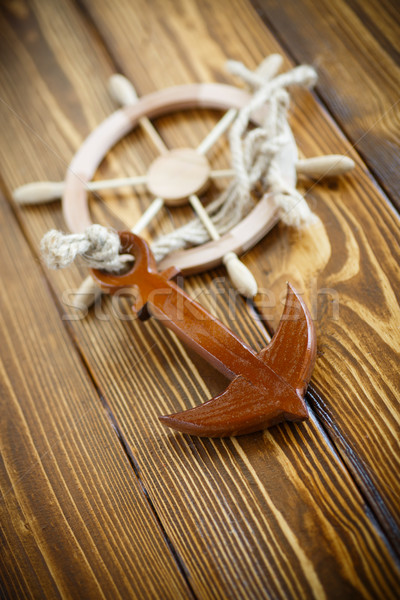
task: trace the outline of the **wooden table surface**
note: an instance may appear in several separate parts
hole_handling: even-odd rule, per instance
[[[178,0],[29,0],[11,0],[2,2],[0,32],[1,55],[0,230],[2,239],[0,448],[1,598],[254,598],[383,598],[398,598],[400,581],[399,324],[399,121],[399,5],[393,0],[284,0]],[[71,157],[91,130],[116,108],[106,89],[109,75],[120,71],[130,78],[141,95],[167,86],[191,82],[234,82],[223,67],[228,57],[254,68],[269,52],[283,53],[286,67],[308,61],[318,69],[319,82],[313,93],[294,91],[291,124],[303,156],[345,152],[357,162],[354,173],[337,180],[298,182],[323,225],[300,234],[280,224],[244,258],[263,290],[253,305],[237,301],[233,313],[223,269],[188,278],[185,288],[258,350],[265,346],[280,317],[286,280],[292,281],[310,304],[318,335],[318,358],[307,398],[311,419],[299,425],[286,424],[258,434],[223,440],[200,439],[174,433],[160,425],[157,416],[199,404],[224,389],[226,381],[155,322],[138,323],[130,317],[128,306],[105,299],[85,317],[67,306],[86,271],[82,266],[52,273],[41,265],[38,248],[41,237],[49,228],[65,229],[59,203],[20,208],[11,201],[12,188],[34,180],[62,180]],[[156,153],[146,134],[137,130],[119,143],[100,166],[98,179],[144,173]],[[94,221],[118,227],[134,223],[150,200],[144,189],[106,192],[90,203]],[[158,119],[156,125],[170,147],[195,146],[221,115],[211,111],[192,111]],[[148,239],[184,221],[191,211],[171,208],[144,233]],[[214,168],[228,166],[228,145],[222,141],[210,155]]]

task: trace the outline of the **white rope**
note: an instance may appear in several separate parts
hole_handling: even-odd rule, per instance
[[[87,265],[94,268],[100,268],[112,271],[120,271],[125,265],[128,260],[132,260],[132,255],[119,255],[120,244],[120,240],[117,233],[102,226],[94,224],[88,228],[81,234],[64,234],[55,230],[51,230],[45,234],[41,242],[41,253],[48,268],[55,269],[65,268],[74,262],[78,256],[82,258]]]
[[[232,155],[232,166],[235,171],[240,195],[249,195],[252,187],[260,179],[264,189],[273,194],[274,200],[281,209],[281,219],[288,225],[299,227],[310,224],[316,220],[306,202],[296,189],[290,187],[285,183],[275,157],[286,142],[289,129],[287,121],[287,113],[289,105],[289,95],[285,88],[293,84],[309,87],[316,83],[316,72],[312,67],[304,66],[297,67],[286,73],[278,76],[272,80],[262,85],[254,78],[254,74],[239,63],[233,62],[229,64],[232,73],[238,74],[249,83],[257,84],[258,88],[250,102],[240,112],[231,129],[230,136],[230,143]],[[249,132],[247,131],[253,112],[265,105],[269,106],[266,119],[262,126]]]
[[[240,110],[231,130],[229,139],[235,179],[221,195],[207,206],[206,210],[219,234],[223,235],[240,222],[253,206],[252,191],[258,183],[266,194],[273,194],[274,201],[280,208],[282,221],[289,226],[301,227],[314,222],[314,216],[300,193],[286,184],[275,158],[288,140],[289,128],[287,117],[290,98],[286,88],[292,85],[311,87],[316,81],[316,72],[312,67],[306,66],[297,67],[268,81],[263,80],[261,76],[247,69],[241,62],[229,61],[228,68],[232,73],[241,77],[255,92],[248,104]],[[61,268],[69,266],[79,255],[89,266],[118,271],[133,257],[119,255],[119,239],[116,233],[104,227],[93,225],[82,234],[67,235],[53,230],[44,235],[41,246],[42,254],[47,265],[51,268]],[[193,245],[200,245],[209,240],[209,234],[197,217],[187,224],[155,241],[151,247],[157,262],[171,252]],[[248,128],[253,114],[263,106],[267,106],[265,121],[258,127],[252,130]]]

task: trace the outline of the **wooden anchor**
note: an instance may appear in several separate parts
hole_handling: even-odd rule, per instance
[[[312,373],[316,356],[316,341],[314,325],[306,305],[292,286],[288,284],[286,303],[278,329],[269,345],[258,354],[227,327],[186,294],[174,281],[179,274],[179,270],[172,266],[159,274],[152,251],[144,240],[131,232],[121,232],[121,253],[134,255],[134,265],[126,274],[118,275],[92,269],[92,275],[103,290],[112,293],[118,290],[135,287],[137,293],[133,309],[143,321],[151,316],[155,317],[216,368],[232,380],[224,392],[201,405],[179,413],[160,417],[162,424],[191,435],[214,437],[236,436],[261,430],[283,421],[300,421],[309,417],[304,397]]]

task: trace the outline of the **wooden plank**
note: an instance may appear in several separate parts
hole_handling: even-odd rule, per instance
[[[344,0],[315,2],[311,0],[279,2],[272,0],[253,0],[253,4],[268,26],[272,27],[291,57],[297,62],[306,62],[316,66],[319,74],[318,92],[331,113],[344,130],[395,205],[400,209],[400,196],[398,186],[398,174],[400,163],[398,128],[400,109],[398,86],[400,75],[398,44],[400,32],[400,18],[399,3],[391,0],[360,2],[356,0]]]
[[[141,472],[157,511],[191,575],[194,591],[200,597],[225,597],[233,587],[240,598],[316,596],[339,597],[346,594],[392,597],[392,560],[378,538],[363,501],[313,416],[307,426],[284,426],[259,434],[231,440],[203,440],[166,432],[160,425],[156,416],[197,405],[223,390],[226,382],[193,354],[188,352],[155,322],[143,324],[115,319],[117,310],[129,316],[129,304],[122,308],[106,300],[102,307],[103,317],[110,320],[101,327],[88,316],[78,333],[94,378],[109,397],[121,428],[141,468]],[[228,287],[216,305],[202,287],[211,280],[203,277],[190,286],[192,294],[200,294],[200,299],[256,348],[263,347],[263,336],[240,307],[236,307],[236,319],[228,322]],[[109,390],[109,381],[121,370],[131,375],[124,378],[118,390]],[[376,578],[382,569],[389,572],[389,585],[380,591]],[[99,339],[113,350],[113,355],[100,351]]]
[[[345,181],[303,185],[304,192],[309,189],[308,198],[324,225],[320,231],[313,230],[300,236],[281,227],[272,233],[264,247],[260,246],[249,257],[248,266],[255,270],[266,255],[264,266],[268,273],[265,298],[260,298],[260,308],[272,330],[278,322],[268,305],[274,296],[278,298],[282,293],[286,279],[291,278],[305,294],[313,311],[317,328],[319,356],[313,378],[313,406],[330,433],[336,446],[395,543],[399,539],[398,484],[394,476],[399,455],[399,417],[397,392],[400,388],[398,331],[400,326],[398,266],[400,260],[398,220],[378,190],[369,185],[364,165],[359,163],[357,171]],[[305,116],[311,112],[308,101],[299,100],[294,116],[299,120],[295,132],[301,141],[301,149],[307,156],[335,147],[340,152],[345,150],[341,136],[325,123],[324,116],[313,111],[313,126]],[[321,132],[321,139],[316,138],[315,130]]]
[[[0,555],[2,578],[2,598],[77,598],[175,597],[190,595],[188,589],[139,482],[129,464],[76,350],[63,325],[40,267],[36,263],[2,194],[0,200],[0,233],[3,241],[2,260],[3,289],[0,298],[0,316],[2,336],[0,347],[1,396],[0,529],[1,540]]]
[[[333,597],[395,597],[400,575],[380,530],[370,519],[369,510],[314,418],[308,425],[283,427],[238,440],[199,440],[168,433],[158,422],[157,415],[199,402],[221,390],[226,382],[185,350],[155,323],[139,324],[128,319],[127,307],[107,300],[84,320],[70,322],[69,326],[95,382],[111,406],[130,453],[138,465],[143,482],[168,535],[182,557],[196,595],[200,598],[236,596],[242,598]],[[41,96],[26,94],[28,104],[14,88],[7,89],[9,103],[53,149],[52,132],[73,130],[69,106],[78,103],[78,113],[90,116],[79,132],[82,137],[90,131],[92,120],[101,121],[113,105],[106,97],[105,82],[111,71],[109,59],[70,3],[36,2],[30,23],[39,48],[45,48],[57,66],[52,72],[36,68],[42,52],[26,52],[30,42],[21,34],[18,40],[4,22],[8,45],[14,49],[7,68],[19,71],[28,91],[40,87]],[[62,164],[41,164],[47,157],[37,142],[20,122],[9,119],[4,137],[13,143],[0,145],[1,158],[7,161],[7,188],[41,177],[46,168],[62,171]],[[19,214],[29,238],[35,248],[46,229],[63,225],[58,206],[23,209]],[[102,174],[118,173],[129,167],[143,169],[150,152],[146,143],[136,138],[142,153],[122,143],[110,156]],[[240,303],[231,326],[258,348],[265,344],[264,334]],[[182,134],[177,134],[172,119],[163,120],[164,135],[176,143],[188,134],[187,142],[203,135],[211,115],[199,122],[200,114],[193,113]],[[135,210],[126,198],[109,194],[106,202],[96,204],[96,218],[112,220],[111,208],[119,218],[133,219]],[[80,281],[78,269],[48,274],[52,285],[59,296]],[[210,277],[193,277],[189,289],[203,301],[212,303]],[[172,4],[161,11],[162,32],[182,24]],[[145,48],[136,19],[144,5],[126,13],[131,26],[130,36]],[[255,26],[246,4],[238,4],[234,23]],[[219,315],[228,319],[227,287],[214,303]],[[93,92],[85,94],[85,106],[80,106],[74,91],[81,96],[83,81]],[[115,7],[109,21],[123,21],[122,7]],[[232,32],[221,23],[217,32],[220,39]],[[61,82],[69,91],[69,103],[66,107]],[[45,122],[49,111],[49,88],[51,93],[52,120]],[[201,41],[210,39],[201,21]],[[24,173],[19,170],[21,152],[24,157]],[[62,154],[68,160],[73,145]],[[149,66],[143,63],[138,68],[147,73]],[[195,59],[196,69],[206,68]],[[157,229],[167,226],[167,218]],[[57,32],[51,25],[57,20]]]
[[[258,300],[258,307],[274,329],[281,314],[277,303],[284,293],[286,280],[292,280],[314,307],[319,340],[320,356],[313,379],[318,413],[374,508],[377,516],[394,543],[400,539],[398,501],[399,488],[394,476],[400,467],[399,436],[399,414],[396,397],[400,384],[398,366],[399,340],[390,333],[400,329],[398,266],[400,259],[398,248],[398,222],[351,146],[309,93],[296,93],[292,123],[300,148],[306,156],[328,153],[349,153],[358,163],[357,172],[334,183],[309,184],[309,201],[322,220],[323,227],[299,234],[280,226],[246,258],[265,293]],[[151,5],[133,15],[128,5],[122,9],[130,16],[123,24],[120,13],[113,14],[104,5],[87,0],[86,5],[117,61],[139,88],[148,91],[153,78],[155,88],[167,84],[171,73],[165,74],[166,61],[175,64],[177,48],[182,50],[190,81],[200,73],[207,80],[213,79],[217,66],[222,70],[226,57],[252,56],[255,65],[269,52],[283,51],[246,2],[235,3],[235,18],[215,22],[213,9],[191,2],[182,16],[172,4],[165,3],[164,11],[157,10],[157,19]],[[148,59],[141,48],[128,32],[132,22],[138,23],[158,39],[164,50],[152,58],[152,68],[146,70],[139,63]],[[332,294],[317,291],[330,289],[339,303],[339,321],[332,319],[330,309]],[[168,142],[173,144],[177,130],[168,125],[162,129]],[[206,34],[210,30],[218,33],[218,43]],[[358,435],[361,429],[368,436],[369,444]],[[246,23],[246,35],[240,35],[241,23]],[[193,120],[186,124],[186,129],[196,130]],[[177,68],[177,80],[182,76]],[[203,51],[199,60],[198,48]],[[199,137],[205,134],[199,129]]]

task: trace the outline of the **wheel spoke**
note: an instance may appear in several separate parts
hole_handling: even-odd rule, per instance
[[[13,195],[15,201],[20,204],[36,204],[49,202],[61,198],[64,192],[65,182],[40,181],[26,184],[15,189]],[[145,184],[147,180],[147,176],[138,176],[108,180],[102,180],[83,183],[88,191],[96,191],[104,189],[110,189],[128,186],[136,186]]]
[[[133,234],[134,233],[138,235],[142,230],[146,228],[151,221],[158,213],[164,205],[164,201],[162,198],[156,197],[140,218],[139,220],[131,230]]]
[[[234,169],[229,168],[229,169],[214,170],[210,172],[210,176],[212,179],[229,178],[234,177],[235,173]]]
[[[237,114],[237,110],[233,108],[226,112],[224,116],[220,119],[214,127],[199,145],[196,150],[201,154],[206,154],[215,144],[219,139],[228,129],[235,119]]]
[[[118,178],[110,180],[101,180],[90,182],[86,185],[90,191],[96,191],[104,189],[112,189],[122,187],[133,187],[143,185],[145,185],[147,181],[147,175],[137,176],[132,177]]]
[[[138,100],[138,96],[132,83],[126,78],[119,74],[117,74],[110,77],[109,84],[109,91],[113,98],[122,106],[129,106],[136,103]],[[139,119],[139,123],[144,131],[146,132],[161,155],[168,152],[168,148],[152,123],[146,116]]]
[[[248,268],[242,263],[234,252],[228,252],[222,259],[232,283],[237,290],[247,298],[253,298],[257,292],[257,284],[254,277]],[[197,195],[194,194],[189,197],[190,204],[210,236],[212,240],[217,241],[220,239],[220,235]]]
[[[227,130],[236,118],[238,110],[231,108],[233,109],[228,110],[204,139],[197,148],[197,151],[201,154],[206,154],[215,144],[219,139]],[[282,57],[277,54],[269,56],[260,63],[256,70],[256,74],[261,77],[266,81],[268,81],[274,77],[280,69],[282,62]]]

